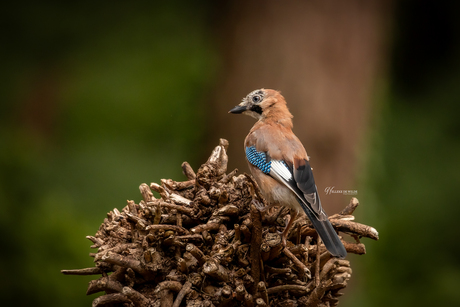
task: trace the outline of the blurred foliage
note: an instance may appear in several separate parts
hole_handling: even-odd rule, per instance
[[[89,306],[92,298],[84,295],[89,277],[66,277],[59,270],[92,266],[90,242],[83,237],[95,233],[105,214],[114,207],[122,208],[126,199],[139,200],[138,184],[168,178],[182,179],[180,164],[187,159],[197,169],[201,157],[210,150],[202,139],[206,125],[206,96],[213,84],[219,65],[210,19],[213,10],[211,2],[194,3],[177,0],[165,2],[48,2],[10,3],[1,11],[0,84],[0,225],[2,250],[0,254],[1,295],[4,305],[29,306]],[[394,48],[389,63],[389,77],[375,102],[378,106],[370,135],[367,173],[362,176],[359,196],[362,206],[357,212],[361,221],[377,228],[381,238],[377,243],[366,239],[367,256],[350,256],[356,282],[344,297],[343,306],[401,306],[460,305],[460,267],[458,263],[457,225],[460,178],[459,100],[460,94],[460,40],[459,5],[452,1],[395,1],[397,7],[392,35]]]
[[[380,241],[366,243],[368,254],[354,261],[358,281],[351,296],[346,298],[347,306],[460,306],[460,276],[458,234],[458,217],[460,213],[460,195],[457,190],[460,185],[460,136],[459,106],[460,90],[460,24],[458,18],[459,4],[451,1],[399,1],[397,5],[394,33],[395,40],[390,71],[389,86],[385,93],[381,113],[376,114],[377,127],[371,134],[371,154],[368,158],[368,173],[362,181],[362,190],[367,192],[360,199],[363,204],[360,214],[364,215],[367,223],[376,227],[380,234]]]
[[[187,159],[196,168],[201,153],[211,149],[199,147],[205,125],[205,89],[211,87],[218,62],[209,33],[207,3],[196,5],[186,1],[152,2],[100,2],[86,1],[75,3],[31,2],[11,4],[1,12],[2,38],[0,79],[1,83],[0,142],[2,146],[0,153],[0,224],[2,235],[1,269],[1,294],[4,305],[45,306],[89,306],[93,297],[84,297],[89,277],[64,277],[59,270],[94,266],[89,256],[91,242],[84,237],[95,233],[107,211],[124,207],[126,199],[140,200],[138,184],[168,178],[185,179],[181,172],[180,164]]]

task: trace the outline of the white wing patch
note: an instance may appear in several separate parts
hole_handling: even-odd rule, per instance
[[[293,179],[292,175],[288,168],[287,167],[282,161],[276,160],[271,160],[271,168],[270,172],[273,171],[282,178],[286,181],[289,181]]]
[[[308,210],[322,221],[318,212],[323,212],[323,211],[319,204],[317,200],[316,193],[305,194],[299,195],[298,189],[294,189],[291,184],[295,184],[294,179],[292,174],[286,165],[283,161],[275,160],[270,160],[271,166],[269,174],[280,182],[284,184],[303,202],[304,197],[310,205],[303,204],[304,210]],[[308,207],[312,205],[312,208]]]

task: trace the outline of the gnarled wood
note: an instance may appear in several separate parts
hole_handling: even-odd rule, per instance
[[[228,159],[226,152],[228,143],[222,139],[209,159],[196,174],[186,162],[182,166],[189,180],[182,184],[169,179],[162,180],[162,184],[140,185],[141,199],[139,203],[130,200],[121,211],[113,208],[94,236],[88,236],[97,252],[92,254],[96,267],[77,270],[61,270],[64,275],[102,275],[99,279],[91,281],[86,294],[106,291],[103,295],[93,301],[93,306],[102,306],[106,304],[131,304],[135,306],[161,306],[165,307],[192,306],[287,306],[297,302],[298,306],[336,305],[340,296],[339,290],[345,287],[351,275],[349,261],[332,258],[318,238],[310,222],[302,217],[296,220],[285,248],[278,233],[284,229],[284,217],[290,212],[281,208],[261,213],[252,202],[264,202],[256,184],[249,175],[225,174]],[[359,241],[360,236],[378,239],[378,233],[374,228],[355,222],[352,214],[358,205],[357,199],[352,199],[349,205],[339,214],[332,215],[330,219],[336,230],[345,232],[355,238],[355,242],[343,242],[349,253],[365,254],[365,245]],[[155,199],[149,188],[161,194],[161,199]]]

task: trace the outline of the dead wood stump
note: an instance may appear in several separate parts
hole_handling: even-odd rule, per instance
[[[181,165],[188,181],[177,182],[170,179],[161,180],[161,184],[140,184],[142,199],[139,203],[131,201],[120,211],[115,208],[109,213],[94,236],[88,236],[97,252],[89,255],[94,257],[95,267],[75,270],[61,270],[66,275],[102,275],[89,283],[87,294],[102,292],[93,302],[93,306],[156,306],[160,307],[199,306],[336,306],[341,295],[339,291],[346,286],[352,272],[349,261],[333,258],[317,238],[316,232],[305,216],[299,218],[291,229],[286,247],[282,245],[280,235],[285,226],[285,218],[289,210],[282,208],[274,208],[264,215],[252,204],[253,200],[264,202],[256,184],[248,174],[236,175],[237,170],[227,173],[227,141],[222,138],[206,163],[202,165],[196,174],[186,161]],[[361,236],[377,240],[379,235],[374,228],[354,222],[353,212],[358,204],[357,198],[352,198],[349,205],[340,213],[329,217],[335,229],[350,236],[354,242],[343,241],[348,253],[365,254],[365,246],[360,241]],[[152,190],[158,193],[160,198],[155,197]]]

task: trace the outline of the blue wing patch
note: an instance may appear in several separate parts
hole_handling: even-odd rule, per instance
[[[260,169],[263,173],[268,174],[270,173],[271,167],[271,161],[267,161],[267,158],[265,153],[257,151],[254,146],[250,146],[252,147],[246,147],[246,156],[249,162],[250,163]]]
[[[266,174],[270,174],[271,170],[276,166],[278,172],[280,169],[278,165],[279,164],[281,165],[281,169],[284,174],[285,179],[288,180],[292,178],[291,171],[287,165],[284,161],[270,160],[267,159],[267,154],[263,152],[258,152],[255,148],[255,146],[246,147],[246,155],[249,162],[250,163],[258,168]],[[275,163],[276,164],[272,164],[272,162]]]

